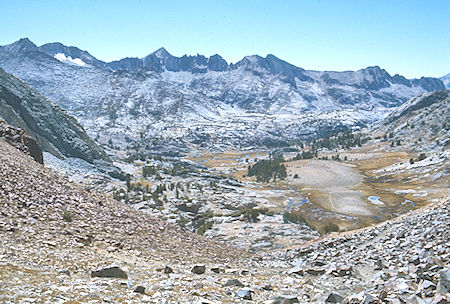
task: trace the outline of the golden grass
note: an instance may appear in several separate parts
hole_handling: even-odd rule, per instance
[[[439,183],[416,176],[412,173],[407,171],[389,174],[380,174],[375,171],[397,163],[407,163],[413,155],[406,152],[390,152],[380,151],[380,145],[355,149],[339,154],[348,156],[349,161],[343,162],[352,165],[362,178],[361,183],[347,189],[360,192],[363,201],[377,217],[373,218],[369,216],[353,216],[353,222],[347,221],[338,216],[330,218],[343,230],[358,228],[376,223],[389,218],[393,215],[397,215],[408,211],[414,208],[408,203],[404,204],[405,200],[413,201],[416,208],[430,203],[434,199],[441,198],[444,193],[448,193],[447,186],[450,178],[441,179]],[[284,212],[286,197],[294,198],[299,195],[307,198],[313,205],[302,205],[296,209],[307,221],[311,225],[319,228],[327,222],[326,217],[317,215],[317,208],[330,211],[330,194],[321,190],[299,184],[298,180],[291,178],[297,169],[309,162],[309,160],[302,160],[285,163],[288,170],[288,178],[283,181],[264,183],[256,183],[255,178],[250,178],[246,176],[249,163],[238,161],[246,158],[247,154],[249,159],[254,159],[258,156],[268,156],[267,152],[257,151],[249,153],[236,151],[230,151],[223,153],[206,153],[189,159],[193,161],[200,163],[209,168],[214,168],[220,171],[221,167],[232,168],[232,177],[247,183],[246,187],[254,191],[275,190],[284,190],[285,197],[272,195],[266,199],[274,205],[275,212]],[[395,194],[395,190],[413,190],[420,191],[427,188],[427,196],[419,196],[409,193]],[[385,205],[381,206],[372,205],[368,199],[369,196],[378,196]],[[327,153],[329,158],[335,153]]]

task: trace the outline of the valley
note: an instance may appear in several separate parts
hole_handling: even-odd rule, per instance
[[[442,79],[427,77],[409,79],[376,66],[344,72],[304,70],[274,56],[250,55],[235,63],[228,63],[218,55],[175,57],[162,48],[142,58],[128,58],[106,63],[79,49],[54,42],[38,46],[26,38],[0,47],[0,276],[0,302],[11,303],[230,303],[343,303],[352,304],[447,303],[449,299],[449,271],[450,169],[449,133],[450,93]]]
[[[242,160],[244,155],[248,158],[265,154],[256,152],[244,154],[235,153],[236,158],[230,158],[230,154],[216,154],[208,161],[202,156],[194,159],[202,162],[207,166],[224,174],[229,174],[245,184],[246,188],[256,191],[270,203],[275,212],[290,211],[297,211],[312,227],[319,227],[330,221],[339,225],[341,230],[354,229],[389,219],[448,195],[448,179],[436,181],[448,167],[448,156],[444,154],[433,155],[438,164],[424,163],[421,167],[419,163],[414,167],[404,166],[403,170],[386,173],[386,169],[408,163],[411,157],[410,153],[400,152],[389,152],[381,150],[377,152],[367,152],[371,147],[363,149],[355,149],[351,151],[339,151],[339,157],[349,159],[345,161],[311,160],[285,161],[288,174],[286,179],[278,182],[258,183],[252,178],[246,177],[248,163]],[[424,172],[433,172],[426,178],[416,178]],[[321,153],[318,157],[331,157],[334,153]]]
[[[447,152],[432,153],[410,165],[410,159],[420,156],[411,152],[391,151],[389,144],[380,139],[376,139],[361,147],[336,151],[322,151],[313,159],[295,159],[299,152],[282,152],[287,175],[283,180],[258,182],[255,177],[248,177],[248,168],[259,161],[269,159],[272,153],[267,150],[208,152],[197,149],[184,158],[171,158],[159,157],[145,161],[137,160],[130,163],[130,172],[134,177],[129,183],[138,190],[128,191],[122,187],[122,196],[116,198],[168,221],[179,224],[187,229],[253,252],[261,252],[294,246],[333,231],[349,231],[380,223],[439,200],[449,195],[447,170],[449,159]],[[144,168],[151,168],[152,174],[143,177]],[[293,146],[288,150],[301,151],[300,147]]]

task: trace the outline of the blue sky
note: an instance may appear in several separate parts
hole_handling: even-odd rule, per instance
[[[86,50],[99,59],[109,61],[125,57],[142,57],[163,46],[175,56],[202,54],[206,56],[218,53],[229,62],[236,62],[246,55],[258,54],[263,56],[271,54],[305,69],[324,70],[354,70],[377,64],[393,75],[397,73],[410,78],[424,76],[442,76],[450,72],[450,0],[375,0],[371,1],[357,0],[298,0],[272,1],[256,0],[160,1],[132,0],[122,1],[106,0],[48,1],[0,0],[0,45],[8,44],[23,37],[28,37],[38,45],[57,41],[67,45],[73,45]]]

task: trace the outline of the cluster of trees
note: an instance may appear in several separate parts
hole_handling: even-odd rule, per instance
[[[137,151],[137,149],[138,148],[131,148],[136,150],[135,152],[129,154],[124,160],[129,163],[131,163],[135,161],[136,160],[144,161],[152,159],[154,160],[161,161],[163,161],[167,159],[159,155],[154,155]]]
[[[158,167],[150,166],[144,166],[143,169],[143,175],[144,179],[146,177],[155,175],[158,171],[159,169]]]
[[[273,216],[274,215],[273,211],[272,211],[265,207],[261,208],[257,208],[249,207],[251,208],[246,208],[238,210],[230,214],[231,215],[229,216],[236,217],[242,216],[245,221],[250,222],[257,222],[259,221],[258,216],[261,214],[269,216]]]
[[[159,173],[161,173],[173,176],[186,176],[192,173],[196,173],[198,170],[193,167],[189,166],[184,166],[181,164],[172,164],[174,165],[170,168],[166,168],[159,166],[144,166],[143,169],[143,177],[156,176],[157,179],[159,177]]]
[[[300,153],[299,153],[295,156],[293,160],[310,159],[317,157],[317,150],[315,151],[304,151]]]
[[[368,141],[371,137],[365,137],[361,134],[357,133],[354,133],[350,131],[345,131],[343,132],[325,135],[321,138],[315,140],[311,143],[312,151],[317,151],[318,149],[325,148],[330,150],[337,149],[346,149],[357,146],[361,146]]]
[[[280,155],[275,158],[266,160],[260,160],[253,165],[248,167],[248,177],[256,176],[257,182],[269,182],[272,178],[275,182],[277,178],[281,180],[285,179],[287,176],[286,168],[284,164],[282,164],[284,160]]]

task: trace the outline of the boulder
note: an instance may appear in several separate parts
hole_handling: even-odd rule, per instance
[[[166,265],[163,271],[166,275],[167,274],[173,273],[173,269],[171,267],[167,266]]]
[[[322,275],[327,271],[323,268],[309,268],[311,269],[307,269],[306,272],[311,275],[316,276]]]
[[[127,273],[116,266],[112,266],[112,267],[103,268],[96,271],[92,271],[91,273],[91,277],[96,277],[113,278],[128,279],[128,277]]]
[[[240,298],[244,299],[245,300],[252,300],[252,297],[253,291],[247,288],[243,288],[238,291],[237,291],[236,295]]]
[[[141,286],[137,286],[134,291],[136,293],[145,294],[145,287]]]
[[[445,268],[447,269],[442,270],[439,275],[440,279],[440,285],[444,292],[450,292],[450,268]]]
[[[377,298],[375,298],[372,296],[368,294],[367,295],[366,294],[362,303],[365,304],[376,304],[380,302]]]
[[[203,274],[205,273],[206,269],[205,265],[196,265],[192,268],[191,272],[197,274]]]
[[[29,155],[37,162],[43,164],[43,153],[37,141],[26,133],[25,131],[19,128],[7,124],[4,120],[0,118],[0,138],[1,138],[16,148],[24,153]]]
[[[329,296],[327,298],[325,302],[328,303],[340,303],[345,299],[342,296],[334,292],[331,292]]]
[[[270,303],[273,304],[287,304],[300,303],[296,295],[282,295],[277,297]]]
[[[210,269],[212,270],[211,271],[218,274],[219,273],[223,273],[226,271],[223,269],[218,267],[214,267]]]
[[[223,287],[233,286],[244,287],[244,286],[245,285],[238,280],[236,279],[232,279],[230,280],[223,285]]]

